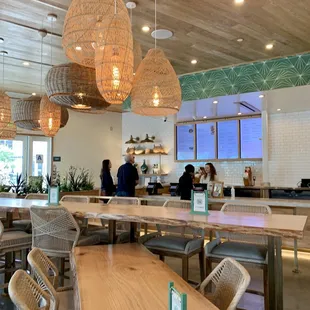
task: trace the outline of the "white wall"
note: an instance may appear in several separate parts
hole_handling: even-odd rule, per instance
[[[72,165],[88,169],[93,173],[95,185],[100,186],[99,176],[101,167],[101,163],[103,159],[110,159],[112,163],[112,175],[116,175],[116,171],[122,161],[122,115],[118,113],[108,113],[101,115],[81,113],[69,111],[69,120],[66,126],[58,132],[53,141],[53,156],[61,156],[61,163],[56,163],[57,170],[63,173]]]

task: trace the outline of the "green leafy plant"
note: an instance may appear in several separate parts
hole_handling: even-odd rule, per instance
[[[29,176],[29,178],[27,186],[24,187],[26,188],[25,192],[30,193],[42,193],[44,192],[43,187],[43,177],[41,176]]]
[[[69,170],[66,174],[62,180],[60,184],[60,190],[63,192],[70,192],[75,191],[90,190],[94,189],[94,186],[93,177],[89,171],[87,169],[74,167],[75,166],[70,166]]]
[[[26,179],[23,178],[22,174],[18,174],[18,172],[16,175],[15,182],[11,182],[11,186],[13,193],[17,193],[15,194],[20,195],[24,193],[25,188],[27,185]]]

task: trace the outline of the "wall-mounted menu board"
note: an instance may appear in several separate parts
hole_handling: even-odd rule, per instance
[[[262,123],[261,118],[250,118],[248,119],[244,119],[240,120],[240,126],[241,134],[240,132],[241,150],[241,158],[262,158]]]
[[[239,147],[238,143],[239,139],[238,134],[238,120],[230,120],[228,121],[224,121],[218,122],[218,159],[237,159],[239,156]]]
[[[197,159],[201,159],[203,160],[208,159],[212,159],[216,158],[216,150],[215,146],[216,136],[216,123],[212,122],[208,123],[204,123],[198,124],[196,125],[197,147]]]
[[[232,119],[203,122],[191,123],[176,125],[176,161],[182,161],[228,160],[241,159],[258,159],[262,158],[262,124],[261,117],[254,116],[249,118]]]
[[[195,155],[194,147],[195,143],[195,137],[194,129],[195,131],[195,126],[194,124],[190,124],[188,125],[181,125],[176,127],[177,145],[177,155],[176,153],[177,160],[190,160],[194,159]]]

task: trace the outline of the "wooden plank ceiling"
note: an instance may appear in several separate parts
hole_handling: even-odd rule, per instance
[[[175,35],[167,40],[158,40],[158,46],[163,48],[178,74],[182,74],[224,66],[304,52],[310,50],[309,30],[310,26],[310,0],[246,0],[242,6],[236,6],[233,0],[157,0],[158,29],[163,28],[171,30]],[[52,39],[52,64],[58,64],[68,62],[61,46],[61,35],[66,12],[71,0],[0,0],[0,37],[4,38],[4,43],[0,44],[0,50],[6,50],[9,54],[5,59],[5,89],[16,94],[30,94],[34,92],[40,93],[41,47],[41,38],[36,30],[44,28],[51,32],[51,24],[46,17],[48,13],[54,13],[59,16],[53,27],[53,35],[49,35],[44,39],[43,50],[43,77],[51,66],[51,37]],[[137,0],[137,8],[133,10],[133,31],[135,39],[141,43],[144,55],[155,44],[150,32],[154,29],[154,0]],[[274,49],[269,51],[265,49],[265,44],[274,42]],[[145,25],[152,27],[149,33],[145,33],[140,30]],[[197,65],[191,65],[191,59],[197,59]],[[23,66],[24,61],[31,62],[28,67]],[[244,42],[238,43],[237,38],[242,38]]]

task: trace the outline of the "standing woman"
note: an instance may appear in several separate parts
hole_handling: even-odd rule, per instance
[[[101,196],[111,196],[114,194],[115,190],[115,186],[110,172],[112,165],[110,160],[107,159],[102,161],[102,167],[100,176],[101,182]]]
[[[206,184],[210,182],[217,181],[218,181],[217,174],[216,170],[213,164],[212,163],[208,163],[204,166],[206,167],[201,171],[202,173],[200,180],[201,185],[202,184]]]

